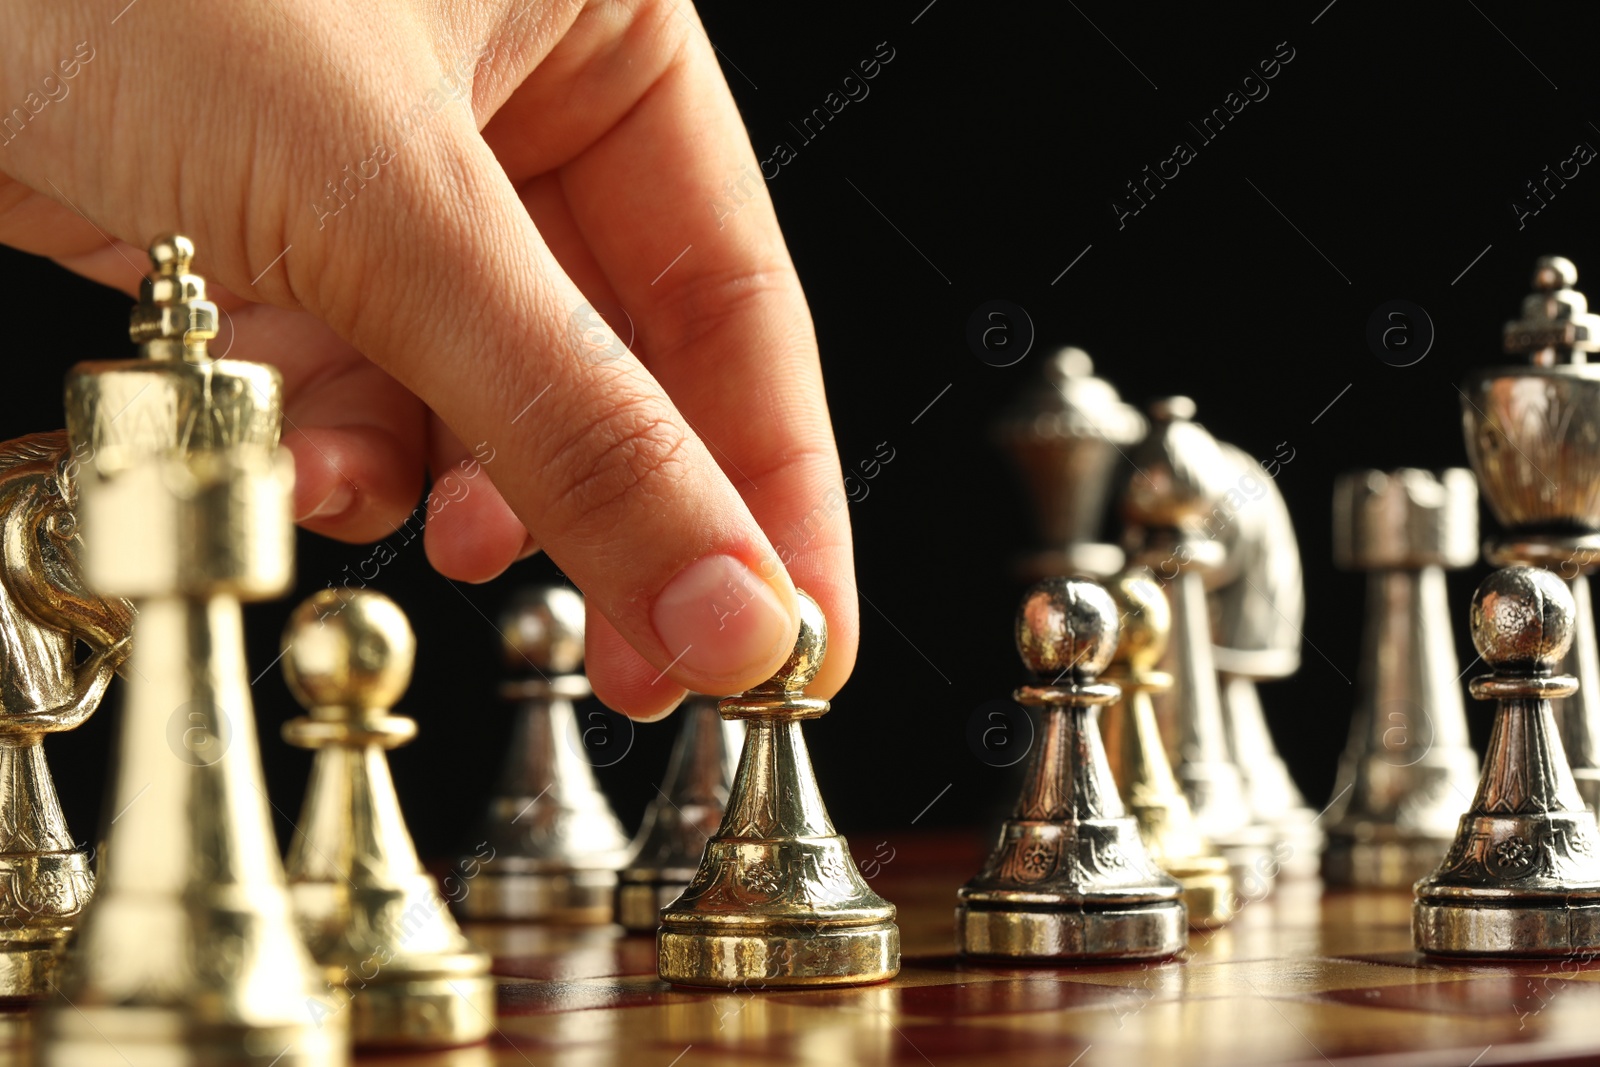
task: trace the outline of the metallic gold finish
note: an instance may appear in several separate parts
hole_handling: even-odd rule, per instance
[[[233,361],[210,361],[204,345],[213,321],[200,280],[188,272],[192,246],[184,238],[163,238],[151,247],[158,274],[147,283],[132,328],[146,358],[130,362],[80,364],[68,378],[68,420],[75,456],[86,463],[80,485],[85,575],[97,592],[134,598],[139,611],[108,810],[114,813],[104,844],[97,895],[70,950],[62,998],[43,1020],[42,1063],[55,1067],[191,1064],[321,1067],[347,1062],[343,1017],[317,1021],[307,1009],[325,985],[296,928],[264,794],[243,638],[241,601],[281,595],[292,579],[292,461],[277,449],[280,378],[272,368]]]
[[[1120,699],[1119,686],[1096,680],[1110,662],[1119,642],[1118,607],[1106,590],[1092,581],[1052,578],[1039,582],[1024,597],[1016,621],[1017,649],[1038,683],[1016,690],[1015,700],[1041,709],[1044,721],[1017,805],[980,872],[957,892],[956,931],[960,951],[971,955],[1051,959],[1138,959],[1170,956],[1185,945],[1184,887],[1159,869],[1145,847],[1136,820],[1124,813],[1102,744],[1093,709]]]
[[[411,741],[416,733],[416,721],[389,713],[410,682],[416,642],[404,612],[388,598],[366,589],[349,594],[329,589],[308,598],[291,616],[283,636],[283,667],[289,688],[310,714],[283,725],[285,741],[316,752],[302,813],[286,865],[290,889],[304,936],[330,984],[318,1015],[349,1009],[351,1035],[357,1048],[439,1048],[482,1042],[492,1030],[496,998],[487,955],[473,947],[456,927],[432,878],[420,865],[391,779],[385,751]]]
[[[901,966],[895,908],[869,888],[852,860],[846,840],[834,830],[819,791],[801,729],[801,721],[827,713],[829,702],[803,695],[826,655],[826,621],[815,601],[802,592],[799,597],[801,622],[795,650],[773,678],[745,694],[720,701],[721,716],[745,723],[744,747],[721,826],[708,843],[694,879],[681,896],[662,911],[658,940],[658,974],[666,981],[685,986],[752,989],[868,983],[892,978]]]
[[[1171,628],[1171,611],[1164,593],[1147,567],[1130,568],[1105,584],[1120,613],[1120,635],[1114,658],[1103,679],[1119,686],[1123,698],[1102,711],[1103,735],[1108,761],[1128,812],[1135,818],[1142,841],[1154,862],[1182,884],[1190,927],[1213,928],[1227,923],[1235,914],[1235,893],[1228,865],[1199,831],[1187,802],[1171,771],[1151,702],[1151,694],[1171,687],[1171,677],[1154,669],[1164,651]]]
[[[716,699],[692,694],[678,716],[682,721],[661,786],[647,808],[632,845],[628,864],[619,874],[616,901],[616,920],[628,931],[653,933],[659,927],[661,909],[676,900],[687,888],[698,867],[706,846],[723,819],[745,733],[742,721],[719,717]]]
[[[1121,401],[1113,385],[1093,375],[1093,362],[1082,349],[1067,347],[1043,362],[1041,379],[1022,396],[1001,425],[998,437],[1024,476],[1036,506],[1039,532],[1045,547],[1023,561],[1022,570],[1030,581],[1047,576],[1080,573],[1111,575],[1120,569],[1124,558],[1119,546],[1099,542],[1119,452],[1142,439],[1147,426],[1137,409]]]
[[[1417,948],[1428,953],[1469,956],[1548,956],[1590,954],[1600,947],[1600,834],[1592,814],[1584,808],[1555,728],[1551,699],[1572,694],[1577,680],[1553,673],[1572,643],[1576,607],[1564,583],[1546,570],[1520,565],[1493,572],[1479,587],[1472,601],[1471,628],[1475,647],[1493,673],[1473,679],[1472,695],[1498,704],[1480,785],[1447,856],[1432,875],[1416,884],[1412,935]]]
[[[1578,678],[1578,694],[1556,704],[1562,740],[1581,794],[1591,810],[1600,811],[1600,663],[1587,578],[1600,564],[1600,365],[1587,363],[1587,353],[1600,349],[1600,318],[1590,313],[1584,295],[1572,288],[1578,278],[1575,266],[1563,257],[1541,257],[1534,266],[1533,291],[1523,302],[1521,317],[1505,326],[1506,351],[1525,356],[1532,365],[1490,368],[1471,375],[1461,387],[1463,423],[1468,452],[1485,497],[1503,531],[1500,539],[1486,547],[1487,558],[1497,565],[1519,562],[1549,568],[1566,580],[1579,609],[1578,628],[1561,670]]]
[[[76,522],[77,468],[63,431],[34,434],[0,444],[0,528],[4,533],[4,550],[0,557],[0,798],[0,986],[0,998],[33,997],[53,990],[60,952],[93,892],[94,878],[85,851],[73,847],[42,745],[45,734],[76,728],[97,709],[113,674],[129,655],[133,607],[124,599],[99,597],[84,584]],[[74,659],[78,640],[91,651],[80,667]]]
[[[580,673],[584,644],[584,604],[580,593],[558,586],[527,589],[510,604],[500,621],[508,667],[533,675],[508,682],[502,691],[517,707],[511,744],[480,833],[493,851],[456,906],[458,913],[470,919],[511,919],[593,923],[611,922],[618,869],[626,863],[627,836],[596,781],[581,740],[574,702],[593,695],[587,679]],[[465,860],[477,868],[477,856]]]
[[[1207,587],[1226,579],[1227,549],[1220,537],[1234,521],[1236,511],[1227,494],[1235,490],[1240,476],[1209,432],[1192,420],[1196,405],[1187,397],[1155,401],[1150,407],[1151,433],[1131,455],[1134,471],[1129,477],[1121,503],[1130,560],[1150,568],[1164,584],[1172,607],[1173,626],[1162,668],[1174,676],[1174,685],[1165,700],[1174,773],[1191,806],[1200,830],[1229,862],[1237,889],[1247,899],[1270,894],[1278,871],[1275,831],[1255,822],[1241,772],[1232,755],[1215,660]],[[1163,702],[1155,702],[1159,720]]]
[[[1479,778],[1479,761],[1469,742],[1443,571],[1471,566],[1477,559],[1477,489],[1471,472],[1457,467],[1437,475],[1417,469],[1354,472],[1337,480],[1334,490],[1334,558],[1340,568],[1367,572],[1366,616],[1354,714],[1327,815],[1328,845],[1323,858],[1323,878],[1329,885],[1406,889],[1435,868],[1452,842],[1461,803]]]
[[[1213,656],[1219,673],[1219,686],[1232,760],[1240,771],[1253,822],[1269,829],[1277,843],[1273,854],[1284,876],[1315,878],[1324,839],[1316,814],[1306,804],[1277,749],[1266,720],[1256,682],[1291,676],[1299,667],[1304,611],[1303,577],[1296,536],[1286,503],[1274,480],[1252,456],[1231,444],[1219,442],[1219,447],[1235,473],[1235,482],[1223,502],[1234,513],[1219,535],[1227,551],[1223,584],[1211,591],[1215,628]]]

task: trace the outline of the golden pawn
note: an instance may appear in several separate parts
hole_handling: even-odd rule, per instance
[[[328,995],[307,1007],[318,1020],[350,1008],[349,1030],[357,1047],[439,1048],[481,1042],[493,1028],[495,991],[487,955],[474,948],[459,931],[432,879],[422,868],[402,814],[384,752],[416,737],[416,721],[389,713],[411,681],[416,639],[402,610],[389,598],[365,589],[352,594],[329,589],[306,599],[291,616],[283,636],[284,674],[292,693],[310,713],[283,725],[287,742],[316,752],[302,813],[287,862],[290,889],[302,932],[329,981]]]
[[[1190,808],[1172,772],[1159,731],[1151,696],[1172,686],[1171,676],[1153,669],[1163,656],[1171,626],[1171,611],[1165,594],[1148,568],[1134,566],[1105,583],[1121,615],[1121,630],[1111,666],[1102,677],[1122,688],[1122,700],[1106,707],[1102,717],[1106,753],[1125,804],[1138,823],[1140,837],[1155,863],[1183,885],[1190,927],[1206,929],[1221,926],[1235,917],[1236,899],[1228,864],[1200,833]]]
[[[795,650],[774,678],[742,695],[721,700],[718,710],[725,719],[744,719],[746,730],[743,752],[721,827],[708,843],[694,880],[679,898],[662,911],[658,942],[658,974],[665,980],[679,985],[747,989],[868,983],[892,978],[901,966],[895,908],[867,887],[850,855],[847,842],[833,828],[820,794],[801,730],[801,721],[827,713],[829,701],[805,696],[803,690],[816,677],[826,652],[826,621],[815,601],[802,592],[799,596],[801,622]]]

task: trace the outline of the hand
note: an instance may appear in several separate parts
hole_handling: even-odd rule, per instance
[[[297,459],[296,509],[307,528],[354,542],[410,531],[424,467],[434,476],[425,537],[427,555],[445,576],[481,582],[542,547],[589,597],[589,675],[604,701],[636,717],[662,713],[690,689],[736,692],[768,678],[789,654],[798,623],[791,575],[820,601],[830,622],[830,654],[813,692],[831,696],[853,667],[858,629],[848,520],[808,310],[733,101],[690,3],[400,0],[133,0],[11,1],[0,46],[0,242],[55,259],[83,275],[134,293],[151,237],[174,230],[192,237],[226,322],[212,352],[278,364],[286,377],[286,443]],[[738,213],[718,209],[731,181],[741,194]]]

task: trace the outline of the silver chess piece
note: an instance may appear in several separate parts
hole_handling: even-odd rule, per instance
[[[1324,841],[1317,815],[1306,804],[1277,749],[1264,713],[1256,682],[1289,677],[1299,668],[1304,612],[1303,578],[1298,544],[1287,505],[1274,480],[1254,457],[1232,445],[1219,441],[1219,447],[1237,475],[1223,500],[1233,513],[1220,536],[1227,553],[1221,585],[1211,592],[1215,644],[1213,650],[1232,759],[1243,777],[1246,800],[1256,824],[1268,828],[1276,841],[1275,860],[1285,876],[1315,878]]]
[[[618,870],[625,864],[628,838],[596,780],[582,743],[575,702],[593,695],[588,681],[580,671],[583,657],[585,608],[581,595],[562,586],[529,589],[517,597],[500,619],[508,666],[525,676],[506,682],[501,692],[517,706],[511,742],[481,833],[493,852],[456,906],[459,913],[471,919],[551,920],[575,923],[611,922]]]
[[[1018,611],[1015,632],[1019,653],[1036,681],[1015,691],[1017,702],[1040,709],[1044,719],[1017,804],[980,872],[958,891],[957,938],[961,951],[969,955],[1045,959],[1139,959],[1169,956],[1185,946],[1187,923],[1182,884],[1161,870],[1145,848],[1137,821],[1124,810],[1099,734],[1096,709],[1121,698],[1119,685],[1097,680],[1113,659],[1119,641],[1118,605],[1102,586],[1090,581],[1048,577],[1027,592]]]
[[[1094,375],[1093,361],[1082,349],[1066,346],[1044,360],[1038,380],[1018,400],[999,427],[999,439],[1023,475],[1036,508],[1038,528],[1045,546],[1024,560],[1021,568],[1029,582],[1045,576],[1083,573],[1106,577],[1122,569],[1123,553],[1117,545],[1100,542],[1119,452],[1136,444],[1145,435],[1146,423],[1136,408],[1123,402],[1112,384]]]
[[[1459,956],[1592,956],[1600,946],[1600,834],[1593,814],[1584,807],[1556,730],[1552,700],[1571,695],[1578,681],[1556,672],[1570,647],[1576,622],[1575,605],[1566,585],[1549,571],[1519,564],[1491,573],[1475,592],[1471,609],[1472,641],[1491,673],[1472,679],[1472,696],[1498,703],[1479,786],[1446,857],[1434,873],[1416,884],[1412,936],[1419,951]]]
[[[1564,257],[1541,257],[1535,264],[1532,293],[1525,298],[1520,318],[1505,325],[1505,351],[1526,358],[1526,365],[1490,368],[1471,375],[1461,386],[1463,423],[1468,453],[1486,499],[1501,528],[1501,536],[1486,547],[1486,558],[1493,564],[1525,563],[1549,568],[1566,581],[1577,607],[1578,624],[1562,670],[1579,679],[1577,694],[1558,703],[1558,723],[1578,787],[1590,809],[1600,811],[1600,663],[1588,576],[1600,563],[1600,366],[1587,362],[1588,353],[1600,350],[1600,317],[1589,312],[1585,296],[1574,288],[1577,268]]]
[[[127,597],[138,608],[107,810],[117,813],[106,833],[95,898],[69,951],[61,1001],[44,1017],[41,1061],[49,1067],[126,1067],[127,1063],[326,1067],[348,1061],[348,1035],[343,1015],[317,1020],[307,1008],[325,992],[326,980],[299,937],[272,826],[262,773],[244,642],[243,602],[279,597],[293,585],[293,460],[279,445],[283,388],[278,370],[265,364],[214,358],[206,346],[217,330],[218,311],[190,266],[195,249],[189,239],[173,235],[150,246],[155,271],[144,283],[129,329],[141,358],[78,364],[68,376],[65,411],[74,453],[85,458],[79,486],[85,579],[99,594]]]
[[[628,862],[617,878],[616,919],[629,932],[654,932],[659,925],[661,909],[679,897],[688,886],[700,864],[706,844],[721,824],[743,743],[744,729],[742,720],[720,718],[717,699],[692,693],[677,715],[681,722],[662,783],[649,804],[630,849]]]
[[[370,590],[348,592],[326,589],[303,602],[291,616],[283,636],[282,664],[288,687],[309,714],[285,723],[284,740],[315,752],[313,768],[286,868],[303,936],[331,982],[326,996],[307,1008],[318,1019],[349,1010],[352,1041],[357,1048],[446,1048],[482,1042],[493,1029],[496,993],[488,956],[471,945],[456,926],[434,881],[418,859],[390,773],[386,751],[412,741],[417,731],[416,721],[390,712],[409,684],[417,646],[407,617],[391,599]]]
[[[1228,554],[1221,538],[1235,516],[1227,497],[1239,477],[1213,437],[1193,419],[1196,405],[1188,397],[1172,397],[1150,404],[1151,433],[1131,454],[1132,467],[1121,503],[1130,562],[1146,566],[1163,582],[1172,607],[1172,631],[1160,669],[1174,677],[1171,691],[1154,697],[1158,716],[1167,730],[1174,771],[1201,831],[1230,863],[1238,893],[1247,900],[1269,894],[1278,872],[1274,831],[1256,822],[1245,789],[1244,778],[1233,758],[1219,686],[1206,586],[1224,577]]]
[[[1468,740],[1444,571],[1471,566],[1478,559],[1477,485],[1470,471],[1458,468],[1435,475],[1424,470],[1360,471],[1340,477],[1334,488],[1334,559],[1339,568],[1366,572],[1366,608],[1355,710],[1327,815],[1328,845],[1323,857],[1323,878],[1329,885],[1382,888],[1407,888],[1434,868],[1450,846],[1461,806],[1479,778],[1479,761]]]

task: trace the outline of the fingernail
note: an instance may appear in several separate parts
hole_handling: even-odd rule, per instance
[[[298,521],[305,521],[310,519],[331,517],[341,514],[349,509],[354,500],[354,490],[348,481],[339,477],[327,496],[307,513],[299,517]]]
[[[673,660],[673,670],[693,676],[702,690],[723,691],[727,682],[746,689],[766,679],[758,672],[777,665],[792,650],[797,624],[776,593],[745,564],[732,556],[720,554],[701,558],[680,572],[659,595],[652,612],[652,624]]]
[[[679,708],[687,696],[687,692],[684,692],[663,709],[647,715],[632,716],[637,722],[648,723],[654,723],[666,718]]]

